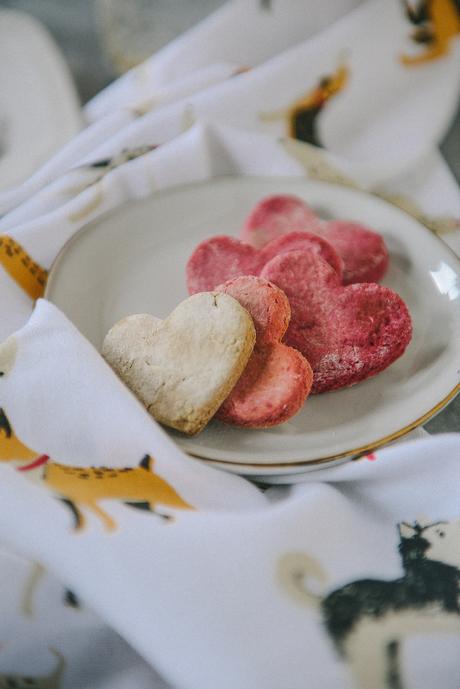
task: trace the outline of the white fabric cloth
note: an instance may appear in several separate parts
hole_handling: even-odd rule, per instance
[[[459,42],[453,37],[445,54],[417,65],[402,64],[400,55],[430,50],[409,41],[410,26],[397,0],[314,2],[308,0],[234,1],[111,86],[86,107],[87,128],[20,187],[0,195],[0,289],[3,298],[0,307],[0,423],[0,537],[7,551],[2,558],[9,585],[1,590],[0,687],[3,676],[30,674],[55,687],[165,688],[157,670],[174,689],[265,689],[296,688],[451,689],[459,684],[460,610],[457,593],[460,570],[458,484],[459,436],[452,435],[403,443],[356,462],[310,474],[300,486],[261,491],[243,479],[215,470],[185,457],[63,315],[39,296],[40,282],[63,244],[81,227],[119,204],[177,185],[225,174],[319,176],[360,185],[376,193],[401,196],[431,223],[446,226],[460,216],[458,187],[437,149],[454,112],[460,86]],[[287,111],[301,98],[312,98],[325,74],[337,80],[337,89],[318,112],[311,133],[324,150],[289,138]],[[143,506],[153,497],[149,485],[160,476],[166,496],[158,514],[134,509],[109,492],[99,504],[81,485],[125,480],[130,487],[141,477]],[[11,238],[39,266],[34,274],[23,270],[3,249],[5,239]],[[11,550],[40,563],[50,572],[33,588],[33,566],[8,554]],[[71,588],[84,603],[80,611],[64,606],[62,586]],[[443,235],[454,249],[460,250],[459,231]],[[38,466],[21,473],[20,455]],[[77,516],[85,522],[81,532],[72,530]],[[82,514],[71,512],[70,495]],[[64,658],[61,675],[51,676]]]

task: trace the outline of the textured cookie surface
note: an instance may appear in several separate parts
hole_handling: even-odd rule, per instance
[[[246,368],[236,385],[216,415],[224,422],[250,428],[265,428],[283,423],[300,410],[310,392],[312,381],[312,373],[310,365],[298,351],[280,342],[289,323],[290,315],[289,301],[284,293],[273,284],[255,276],[247,276],[234,279],[217,288],[237,299],[251,315],[255,325],[257,336],[256,345]]]
[[[262,270],[262,277],[278,285],[288,296],[292,312],[291,319],[284,341],[304,354],[312,366],[314,376],[312,392],[321,392],[355,384],[383,370],[403,354],[412,336],[411,317],[404,302],[393,290],[374,284],[362,283],[343,287],[331,267],[319,257],[308,252],[296,251],[277,256]]]
[[[276,255],[297,249],[309,250],[319,255],[325,260],[342,276],[343,266],[342,260],[329,242],[320,236],[305,232],[291,232],[276,239],[268,244],[263,249],[258,250],[237,239],[227,236],[216,236],[199,244],[189,259],[186,269],[188,290],[190,294],[213,290],[218,285],[237,277],[250,275],[255,276],[259,275],[264,265]]]
[[[102,354],[118,375],[160,423],[193,435],[203,429],[233,388],[247,364],[255,343],[255,328],[247,311],[230,295],[218,293],[202,293],[185,300],[163,321],[146,314],[132,316],[122,320],[111,329],[104,340]]]
[[[342,259],[344,267],[343,278],[343,284],[351,284],[361,282],[376,282],[382,279],[388,269],[389,256],[384,240],[380,235],[364,225],[354,222],[342,220],[336,220],[325,223],[317,228],[317,232],[332,244]]]
[[[242,240],[254,247],[261,248],[269,241],[293,231],[301,231],[318,234],[329,242],[343,261],[343,284],[351,284],[357,282],[374,282],[383,278],[388,266],[388,252],[383,238],[375,231],[359,223],[343,220],[324,222],[315,216],[311,208],[300,198],[288,195],[281,195],[276,197],[269,197],[261,201],[250,214],[240,234]]]
[[[266,244],[284,234],[294,231],[315,231],[315,227],[320,221],[314,212],[304,201],[293,195],[274,195],[265,198],[256,205],[247,218],[240,234],[243,241],[257,248],[262,248]]]

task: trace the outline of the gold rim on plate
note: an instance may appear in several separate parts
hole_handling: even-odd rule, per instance
[[[373,451],[402,437],[423,424],[430,419],[452,400],[453,400],[460,391],[460,382],[447,396],[431,409],[414,421],[395,432],[364,446],[332,455],[316,459],[308,460],[287,461],[280,463],[257,463],[257,464],[223,460],[207,457],[185,450],[188,455],[205,461],[222,464],[226,464],[256,469],[260,467],[265,468],[273,468],[296,467],[294,466],[305,467],[311,465],[317,465],[336,460],[343,459],[358,460],[364,455]]]
[[[247,468],[254,471],[260,468],[267,469],[280,469],[294,467],[304,468],[321,465],[343,459],[351,461],[359,459],[363,456],[406,435],[429,420],[444,408],[460,391],[460,382],[440,401],[422,415],[402,428],[394,432],[365,445],[335,454],[313,459],[290,460],[272,463],[260,462],[254,463],[239,462],[235,460],[224,460],[205,456],[185,448],[179,444],[182,450],[188,455],[206,462],[231,466],[243,470]],[[375,193],[337,181],[332,181],[318,177],[310,180],[334,187],[345,188],[355,193],[374,197],[384,204],[396,208],[401,213],[417,221],[420,227],[439,242],[445,250],[453,256],[457,263],[460,259],[452,248],[418,216],[410,212],[405,208]],[[94,225],[99,221],[100,217],[82,227],[66,241],[56,256],[50,267],[44,294],[45,299],[49,298],[50,288],[53,281],[54,274],[60,260],[74,242],[83,234],[92,230]],[[210,182],[209,181],[192,184],[186,184],[163,190],[164,194],[177,192],[180,187],[201,186]],[[104,214],[104,216],[115,212],[119,209],[113,209]],[[135,204],[136,200],[132,200],[123,205]],[[270,179],[272,178],[255,177],[254,179]],[[225,175],[221,177],[238,177],[233,175]],[[308,177],[304,181],[308,183]]]

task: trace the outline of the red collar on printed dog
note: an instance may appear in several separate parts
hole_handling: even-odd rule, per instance
[[[41,466],[47,463],[49,459],[50,459],[48,455],[42,455],[32,462],[23,466],[17,468],[18,471],[24,472],[32,470]]]

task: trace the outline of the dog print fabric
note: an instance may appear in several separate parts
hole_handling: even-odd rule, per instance
[[[86,125],[75,139],[22,186],[0,193],[0,271],[0,342],[16,331],[15,344],[0,349],[0,455],[0,542],[39,562],[59,580],[53,585],[47,575],[36,589],[28,616],[20,607],[30,567],[10,566],[0,556],[0,676],[51,681],[59,663],[51,648],[66,660],[58,689],[106,685],[113,689],[167,689],[152,668],[159,666],[171,689],[306,689],[354,689],[366,681],[366,689],[451,689],[460,686],[457,621],[452,589],[457,574],[459,446],[457,438],[440,437],[379,450],[378,461],[358,461],[309,474],[302,485],[261,491],[249,482],[183,455],[114,377],[96,352],[47,301],[35,300],[60,249],[79,230],[105,213],[176,185],[207,181],[227,174],[320,177],[378,192],[429,222],[431,229],[451,229],[445,240],[459,249],[456,219],[460,217],[458,190],[438,150],[456,110],[459,92],[458,39],[452,12],[441,23],[438,12],[449,3],[393,0],[305,2],[285,0],[247,2],[227,2],[219,13],[116,83],[85,108]],[[305,606],[295,604],[278,585],[274,576],[278,560],[290,551],[310,554],[306,576],[288,590],[304,601],[306,589],[316,597]],[[84,604],[78,609],[62,603],[67,588]],[[124,482],[127,475],[146,486],[135,494]],[[435,586],[429,572],[439,572],[442,564],[443,583]],[[384,589],[388,595],[379,609],[375,595]],[[152,485],[156,475],[172,489]],[[42,478],[53,466],[51,486]],[[169,232],[152,221],[152,232]],[[148,454],[154,467],[140,466]],[[430,519],[415,518],[425,510]],[[450,222],[434,222],[438,214]],[[322,149],[304,141],[317,140]]]
[[[310,591],[309,579],[318,579],[324,586],[326,575],[320,564],[305,553],[289,553],[280,560],[278,572],[279,581],[284,590],[299,603],[319,609],[325,629],[337,652],[351,668],[357,688],[368,689],[372,686],[381,689],[404,689],[404,674],[400,662],[401,646],[409,636],[424,634],[454,634],[460,636],[460,559],[459,550],[460,520],[454,522],[440,521],[422,525],[417,522],[411,524],[403,522],[398,525],[399,540],[398,549],[401,558],[402,576],[394,580],[376,579],[358,579],[324,595]]]
[[[441,58],[449,53],[453,41],[460,33],[460,0],[418,0],[413,4],[408,0],[402,0],[408,18],[415,27],[411,35],[412,41],[425,46],[425,50],[415,56],[402,55],[402,62],[406,65],[420,65]]]
[[[65,666],[65,660],[61,653],[51,648],[50,652],[56,657],[57,661],[56,668],[49,676],[39,677],[16,675],[0,675],[0,689],[59,689],[61,685],[61,679]]]
[[[346,86],[349,78],[349,70],[344,62],[332,73],[320,78],[316,86],[291,104],[287,109],[276,112],[261,113],[260,117],[261,121],[269,122],[284,119],[287,124],[286,132],[288,136],[303,142],[322,147],[318,129],[318,119],[330,100],[343,90]]]
[[[46,287],[47,271],[34,261],[20,244],[10,237],[4,235],[0,237],[0,264],[16,283],[20,287],[27,293],[30,298],[34,300],[42,296]]]
[[[161,511],[156,505],[162,505],[172,509],[187,510],[192,509],[166,481],[153,472],[153,459],[147,454],[137,467],[112,468],[106,467],[73,467],[54,462],[46,455],[40,455],[29,448],[18,439],[13,430],[4,410],[0,408],[0,462],[15,462],[20,473],[26,477],[33,473],[39,472],[39,477],[34,476],[34,480],[38,480],[49,490],[62,500],[71,510],[75,520],[75,529],[82,529],[86,522],[82,507],[90,511],[100,519],[107,530],[111,531],[116,528],[115,522],[99,504],[99,500],[120,500],[134,507],[152,512],[166,522],[173,519],[172,515]]]

